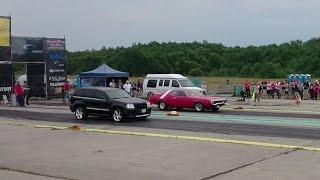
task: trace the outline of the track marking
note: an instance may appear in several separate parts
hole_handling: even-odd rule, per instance
[[[150,137],[167,138],[171,139],[190,140],[197,141],[212,142],[221,143],[238,144],[243,145],[256,146],[274,148],[288,149],[301,150],[309,151],[320,152],[320,148],[318,147],[312,147],[293,145],[284,144],[266,143],[264,142],[246,141],[229,139],[213,138],[206,137],[192,136],[174,135],[170,134],[148,133],[142,132],[126,131],[108,130],[98,129],[84,128],[83,127],[82,132],[87,132],[104,133],[109,134],[126,135],[143,136]],[[37,124],[17,123],[1,121],[0,120],[0,124],[7,125],[22,126],[26,127],[41,128],[49,129],[64,130],[70,130],[69,127],[65,126],[61,126],[41,125]]]

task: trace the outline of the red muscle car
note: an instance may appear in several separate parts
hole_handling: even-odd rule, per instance
[[[152,95],[149,100],[151,104],[156,104],[160,110],[165,110],[169,108],[174,108],[181,109],[186,108],[190,109],[194,109],[197,111],[203,111],[207,109],[209,109],[213,111],[218,111],[220,107],[225,105],[227,102],[227,100],[203,95],[201,92],[193,90],[170,90],[162,94],[160,94]]]

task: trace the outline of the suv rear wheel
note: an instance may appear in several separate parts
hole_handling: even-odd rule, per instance
[[[78,106],[77,108],[76,106],[75,113],[74,111],[76,119],[81,120],[83,120],[87,118],[88,116],[86,109],[87,108],[81,107],[83,106]]]
[[[114,110],[112,114],[113,119],[115,122],[119,122],[123,120],[123,114],[121,109],[117,108],[115,109]]]

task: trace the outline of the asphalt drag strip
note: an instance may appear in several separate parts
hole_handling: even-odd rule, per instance
[[[292,119],[288,118],[279,123],[276,117],[268,118],[263,120],[262,117],[248,116],[239,116],[223,115],[219,114],[208,118],[206,114],[192,113],[186,112],[178,118],[161,115],[165,112],[154,112],[152,116],[146,121],[132,120],[120,123],[113,122],[110,118],[102,117],[91,117],[84,121],[75,120],[73,114],[61,114],[33,112],[19,111],[10,111],[0,110],[0,116],[4,117],[28,119],[34,121],[43,121],[48,122],[77,124],[82,125],[89,125],[94,126],[100,129],[104,129],[104,125],[151,128],[189,131],[196,132],[204,132],[225,134],[240,135],[263,136],[292,138],[309,139],[313,139],[317,140],[320,139],[320,128],[312,124],[318,122],[314,119],[302,119],[300,122],[299,119]],[[293,123],[297,121],[296,126],[290,127],[284,125],[289,123]],[[305,124],[310,125],[310,127],[305,127]],[[246,121],[251,121],[251,123],[247,123]],[[258,124],[254,123],[265,122]],[[302,123],[303,127],[300,127]],[[220,116],[222,117],[215,117]]]

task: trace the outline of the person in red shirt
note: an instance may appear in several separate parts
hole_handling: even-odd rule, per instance
[[[65,105],[68,101],[69,103],[69,99],[71,87],[69,83],[69,81],[65,81],[65,83],[63,89],[64,94],[63,97],[63,102]]]
[[[250,84],[248,81],[245,81],[244,85],[245,93],[248,99],[250,99],[250,87],[251,89]]]
[[[320,86],[318,81],[316,81],[313,87],[313,94],[314,100],[317,100],[318,96],[320,92]]]
[[[14,85],[14,90],[18,104],[21,106],[24,106],[24,90],[22,86],[21,86],[19,82],[16,82],[15,87]]]

